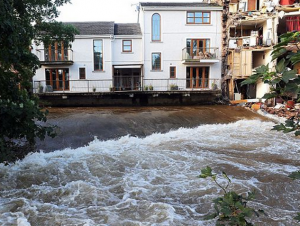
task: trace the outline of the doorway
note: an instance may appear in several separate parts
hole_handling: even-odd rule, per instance
[[[51,86],[53,89],[53,91],[60,91],[69,90],[69,69],[46,69],[46,84],[47,86]]]
[[[195,58],[200,56],[206,52],[209,52],[210,44],[210,40],[208,39],[187,39],[187,52],[191,57],[191,59],[195,59]]]
[[[209,67],[187,67],[186,70],[186,88],[209,88]]]
[[[135,90],[139,90],[141,87],[141,68],[114,68],[114,87],[116,91]]]

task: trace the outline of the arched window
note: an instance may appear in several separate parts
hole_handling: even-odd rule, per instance
[[[156,13],[152,15],[152,41],[161,41],[161,18],[159,14]]]

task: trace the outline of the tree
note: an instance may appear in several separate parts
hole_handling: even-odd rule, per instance
[[[246,80],[242,82],[242,85],[251,84],[255,83],[259,80],[261,80],[265,83],[270,85],[270,92],[265,94],[263,98],[269,99],[275,97],[280,98],[286,100],[290,98],[298,98],[300,91],[300,77],[293,68],[294,65],[300,62],[300,32],[299,31],[295,32],[291,32],[284,34],[280,36],[280,43],[274,46],[272,53],[272,61],[278,61],[276,66],[274,70],[269,69],[268,65],[263,65],[256,69],[255,73]],[[282,131],[286,133],[291,132],[295,132],[296,136],[300,135],[300,114],[282,124],[274,126],[274,130]]]
[[[37,57],[31,53],[31,45],[33,41],[38,45],[42,42],[47,44],[53,41],[66,41],[69,43],[74,40],[74,35],[78,33],[76,29],[72,26],[57,22],[54,20],[58,15],[57,7],[69,2],[69,0],[1,0],[0,5],[0,105],[0,162],[12,161],[23,156],[30,151],[35,143],[36,137],[42,139],[47,135],[54,136],[54,127],[45,125],[47,112],[40,109],[38,99],[30,93],[32,77],[39,66],[39,61]]]
[[[284,34],[280,36],[280,43],[275,46],[272,52],[272,60],[277,60],[278,62],[274,71],[269,70],[269,67],[264,65],[257,69],[255,73],[242,83],[242,85],[256,83],[259,79],[270,85],[270,92],[264,95],[264,98],[270,99],[271,98],[278,97],[283,99],[292,98],[298,98],[300,93],[300,77],[293,68],[294,65],[300,62],[300,31],[295,32],[291,32]],[[285,124],[282,123],[273,127],[273,130],[282,131],[285,133],[294,132],[296,136],[300,136],[300,116],[299,114],[294,117],[290,119],[285,121]],[[289,175],[292,180],[300,179],[300,171],[296,171]],[[294,219],[300,221],[300,212]],[[297,101],[300,102],[299,98]]]

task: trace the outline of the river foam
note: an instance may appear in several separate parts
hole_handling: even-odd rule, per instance
[[[213,125],[204,125],[194,128],[181,128],[164,134],[156,133],[144,138],[126,136],[113,140],[103,141],[96,139],[87,146],[74,149],[66,149],[48,153],[31,153],[23,160],[7,166],[0,165],[0,224],[4,226],[12,225],[25,226],[80,225],[84,226],[113,225],[215,225],[214,221],[203,221],[203,216],[212,210],[212,199],[223,193],[212,181],[197,178],[202,167],[210,166],[217,172],[225,171],[232,179],[232,188],[242,193],[254,189],[258,192],[256,200],[250,203],[253,207],[262,208],[268,213],[269,217],[253,218],[257,225],[294,225],[293,217],[299,208],[298,182],[290,180],[287,175],[299,167],[299,148],[300,141],[291,134],[284,134],[271,130],[273,123],[256,120],[241,120],[234,123]]]

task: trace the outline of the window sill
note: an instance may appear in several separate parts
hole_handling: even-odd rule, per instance
[[[105,71],[103,70],[97,70],[95,71],[95,70],[91,72],[93,73],[105,73]]]
[[[163,41],[152,41],[149,43],[163,43]]]
[[[150,72],[163,72],[163,70],[150,70]]]
[[[121,52],[121,54],[134,54],[134,52]]]

